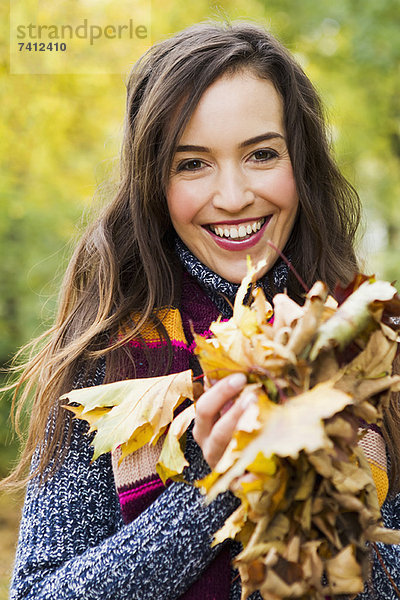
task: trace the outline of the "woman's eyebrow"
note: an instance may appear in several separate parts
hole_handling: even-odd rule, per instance
[[[283,135],[277,132],[267,132],[267,133],[259,135],[244,141],[245,142],[240,143],[239,148],[243,148],[263,141],[267,141],[276,138],[285,139]]]
[[[267,141],[276,138],[285,139],[283,135],[277,132],[268,132],[248,139],[244,141],[239,144],[239,148],[243,148],[263,141]],[[187,144],[189,145],[181,145],[177,146],[175,152],[200,152],[209,153],[210,149],[206,147],[202,146]]]

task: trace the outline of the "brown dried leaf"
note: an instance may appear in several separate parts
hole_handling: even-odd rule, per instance
[[[373,332],[368,341],[366,348],[357,356],[353,360],[345,369],[346,374],[352,373],[359,377],[364,377],[368,379],[380,378],[391,374],[393,361],[396,355],[397,347],[397,343],[385,336],[380,329]]]
[[[330,583],[329,592],[336,594],[355,594],[363,591],[364,585],[361,574],[361,568],[355,557],[354,547],[350,545],[345,548],[333,558],[326,561],[326,567]]]
[[[400,544],[400,531],[388,529],[374,525],[365,530],[364,534],[366,538],[370,541],[377,542],[381,542],[387,544]]]
[[[298,320],[288,343],[288,348],[297,355],[301,354],[306,347],[311,343],[315,336],[320,325],[324,309],[324,304],[327,298],[328,291],[327,286],[318,281],[308,293],[302,318]]]
[[[372,305],[376,302],[382,302],[391,300],[396,294],[397,290],[392,285],[385,281],[375,281],[372,283],[366,281],[340,305],[336,313],[319,328],[318,335],[309,356],[311,361],[315,359],[321,350],[334,346],[343,348],[352,340],[365,328],[372,317],[371,312]]]

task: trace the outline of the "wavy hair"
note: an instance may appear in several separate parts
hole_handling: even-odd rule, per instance
[[[61,290],[58,313],[54,326],[39,339],[40,347],[24,365],[15,392],[17,423],[30,396],[33,404],[27,441],[18,466],[5,483],[24,481],[24,475],[38,443],[43,447],[38,471],[42,476],[49,465],[59,465],[65,455],[71,430],[71,419],[59,405],[58,397],[70,389],[78,371],[84,365],[87,372],[92,372],[100,356],[107,355],[107,380],[112,380],[112,374],[127,341],[140,334],[144,324],[151,318],[163,337],[167,335],[157,316],[157,308],[172,303],[177,293],[174,275],[173,230],[168,212],[165,194],[175,148],[186,125],[206,89],[221,76],[246,70],[273,83],[283,102],[284,124],[299,200],[298,216],[285,252],[291,256],[295,268],[309,285],[321,278],[332,288],[339,281],[347,283],[358,268],[353,247],[360,214],[359,200],[356,192],[341,174],[331,154],[320,99],[308,78],[289,52],[269,33],[259,26],[245,22],[229,24],[207,22],[190,27],[150,48],[134,66],[127,81],[127,98],[121,159],[120,182],[117,193],[98,220],[84,234],[70,261]],[[292,296],[302,297],[296,279],[289,277],[288,290]],[[116,334],[133,313],[139,316],[118,340]],[[53,414],[54,428],[51,439],[46,439],[46,425]]]

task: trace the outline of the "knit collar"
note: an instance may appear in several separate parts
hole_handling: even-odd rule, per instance
[[[175,251],[180,261],[187,272],[198,281],[219,310],[223,317],[230,318],[232,315],[232,308],[233,302],[240,285],[228,281],[207,267],[195,256],[194,256],[178,236],[175,241]],[[279,259],[268,273],[259,280],[256,285],[261,286],[267,298],[271,300],[273,295],[278,292],[282,292],[286,286],[288,274],[288,268],[284,261]]]

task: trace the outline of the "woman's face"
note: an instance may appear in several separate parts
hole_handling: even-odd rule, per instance
[[[295,181],[285,139],[282,102],[272,83],[251,73],[241,73],[230,76],[222,76],[205,91],[185,129],[176,149],[166,195],[171,220],[177,234],[196,257],[212,270],[231,282],[239,283],[247,273],[246,258],[249,254],[254,264],[262,259],[267,258],[266,272],[272,267],[278,256],[268,244],[268,239],[282,251],[287,241],[295,220],[298,204]]]

